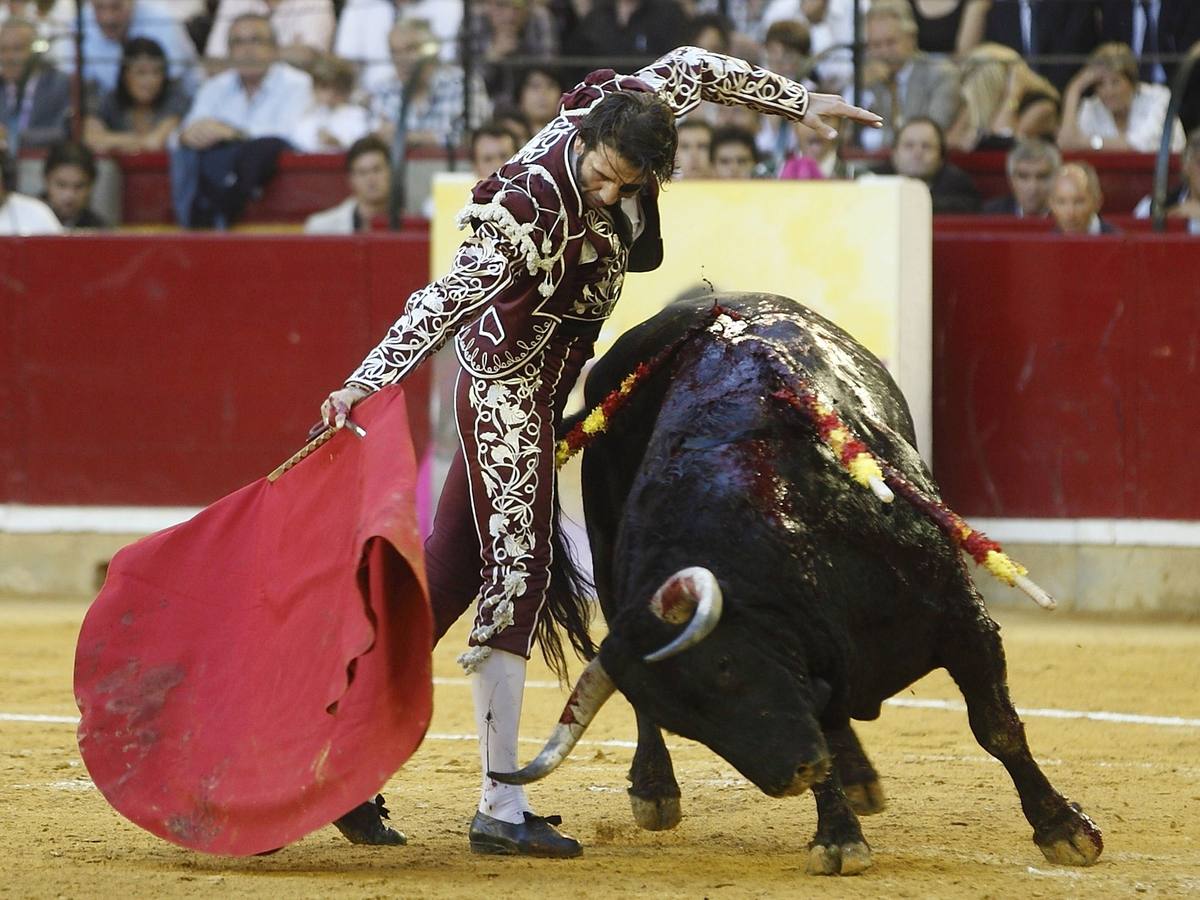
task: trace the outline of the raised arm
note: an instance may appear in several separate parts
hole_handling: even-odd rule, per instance
[[[485,222],[459,247],[449,273],[410,296],[403,313],[391,327],[386,335],[344,383],[367,394],[400,381],[456,333],[484,312],[489,303],[501,298],[508,302],[519,301],[520,296],[537,291],[538,281],[528,269],[525,255],[495,224]]]
[[[829,138],[836,137],[836,131],[823,121],[824,117],[847,118],[878,127],[883,121],[873,113],[846,103],[840,96],[811,93],[801,84],[740,59],[692,47],[681,47],[665,55],[654,63],[638,71],[635,76],[655,89],[680,118],[704,100],[724,105],[744,105],[756,111],[799,121]]]

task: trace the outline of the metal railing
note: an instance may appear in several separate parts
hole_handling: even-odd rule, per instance
[[[1200,42],[1197,42],[1184,57],[1175,75],[1162,135],[1157,153],[1151,200],[1151,217],[1154,231],[1161,232],[1166,231],[1166,200],[1174,123],[1177,119],[1193,72],[1200,57]]]

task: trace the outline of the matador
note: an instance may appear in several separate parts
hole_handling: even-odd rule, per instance
[[[621,292],[626,272],[654,270],[663,258],[657,195],[674,168],[675,122],[706,100],[797,120],[829,137],[836,134],[825,118],[848,118],[876,127],[881,119],[832,95],[811,93],[802,85],[736,58],[683,46],[630,76],[599,69],[562,97],[559,114],[493,175],[477,183],[457,223],[473,229],[458,249],[448,273],[412,295],[389,332],[321,408],[325,423],[340,428],[356,400],[403,379],[453,336],[459,368],[455,388],[455,414],[460,444],[447,476],[425,553],[429,587],[438,640],[470,605],[476,608],[468,649],[459,659],[471,676],[483,774],[482,796],[469,834],[472,851],[564,857],[581,853],[580,843],[556,830],[557,818],[534,816],[522,787],[495,783],[486,772],[517,769],[517,739],[526,664],[547,599],[552,558],[555,429],[568,396]],[[336,823],[352,841],[395,844],[401,838],[381,823],[377,806],[367,802]]]

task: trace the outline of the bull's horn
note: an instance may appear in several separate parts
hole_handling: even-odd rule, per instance
[[[711,571],[702,567],[689,567],[674,574],[656,592],[649,603],[652,614],[664,621],[674,624],[688,623],[684,631],[664,647],[643,657],[646,662],[658,662],[677,654],[703,640],[715,629],[721,617],[723,606],[723,596],[716,578]]]
[[[516,772],[488,772],[488,777],[505,784],[524,785],[543,778],[555,769],[569,754],[600,708],[615,690],[615,685],[596,656],[585,668],[579,677],[550,738],[543,749],[533,761]]]

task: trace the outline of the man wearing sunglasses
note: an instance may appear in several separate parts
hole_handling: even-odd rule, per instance
[[[469,832],[474,852],[569,857],[581,853],[579,842],[556,831],[557,819],[533,815],[523,788],[494,782],[486,772],[517,770],[517,739],[526,664],[536,635],[550,661],[563,659],[555,625],[564,627],[576,647],[588,647],[586,609],[562,577],[553,577],[554,437],[566,399],[618,297],[626,271],[654,270],[663,260],[657,201],[659,188],[672,175],[677,139],[675,121],[704,101],[743,106],[801,122],[831,139],[837,134],[826,119],[846,118],[878,128],[879,116],[737,59],[685,46],[629,77],[600,69],[562,98],[559,114],[497,172],[478,183],[458,222],[474,229],[457,251],[450,273],[414,294],[386,336],[321,408],[325,423],[341,428],[355,401],[402,379],[453,335],[460,367],[455,390],[460,446],[447,477],[425,554],[438,639],[469,606],[477,608],[467,650],[458,660],[471,675],[484,777],[481,800]],[[366,802],[336,823],[351,841],[398,844],[403,838],[382,824],[376,804]]]

